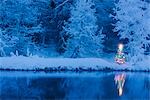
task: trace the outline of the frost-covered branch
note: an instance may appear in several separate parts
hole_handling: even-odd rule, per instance
[[[58,5],[55,9],[55,10],[62,6],[70,0],[65,0],[64,2]]]

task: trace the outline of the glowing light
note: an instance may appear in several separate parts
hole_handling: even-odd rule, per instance
[[[124,46],[123,44],[119,44],[118,47],[120,51],[122,51]]]
[[[123,92],[122,88],[119,88],[119,96],[121,96]]]

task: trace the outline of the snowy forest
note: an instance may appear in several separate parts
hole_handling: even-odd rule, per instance
[[[127,56],[128,60],[135,62],[142,61],[145,57],[150,55],[150,0],[0,0],[0,57],[15,56],[21,55],[26,57],[36,55],[40,57],[59,57],[74,58],[101,57],[108,54],[116,54],[118,44],[120,43],[124,44],[124,51]]]
[[[150,0],[0,0],[0,100],[150,100]]]

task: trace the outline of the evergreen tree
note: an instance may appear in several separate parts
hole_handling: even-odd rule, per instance
[[[114,28],[115,33],[117,31],[121,39],[127,39],[128,41],[127,45],[127,49],[129,54],[128,55],[128,59],[134,64],[139,61],[142,61],[144,58],[144,54],[146,50],[150,43],[150,33],[149,35],[150,29],[149,27],[150,23],[149,23],[150,18],[149,9],[150,9],[149,5],[150,5],[149,3],[143,0],[118,0],[120,1],[116,3],[116,7],[114,10],[114,11],[116,15],[112,17],[114,17],[117,21],[115,25],[115,30]]]
[[[96,22],[97,22],[97,18],[95,17],[95,13],[96,11],[94,7],[96,7],[95,6],[92,0],[76,0],[76,4],[71,7],[71,16],[68,21],[65,25],[64,29],[69,38],[66,44],[67,44],[67,46],[66,50],[65,55],[69,57],[88,57],[99,56],[102,50],[102,39],[105,37],[102,35],[102,31],[101,29],[98,33]]]
[[[38,23],[38,19],[39,15],[38,10],[32,5],[31,4],[33,3],[32,0],[31,1],[21,0],[2,0],[0,10],[0,15],[1,15],[0,19],[1,29],[3,32],[2,37],[5,37],[5,39],[4,39],[8,50],[7,51],[6,55],[9,55],[11,51],[12,52],[18,51],[20,55],[26,55],[26,52],[28,48],[33,47],[34,44],[33,37],[36,33],[41,33],[42,31],[40,23]],[[14,45],[8,45],[11,41],[16,42],[12,44]]]
[[[5,33],[7,32],[3,32],[5,31],[0,28],[0,56],[7,56],[8,52],[11,52],[10,48],[14,47],[17,43],[18,39],[16,36],[11,36],[8,34]]]

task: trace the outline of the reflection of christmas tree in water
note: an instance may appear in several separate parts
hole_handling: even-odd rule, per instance
[[[119,74],[114,76],[116,77],[114,78],[116,85],[117,83],[117,87],[118,91],[120,97],[121,96],[123,92],[123,89],[125,81],[125,76],[126,78],[125,74]]]
[[[125,57],[123,51],[123,44],[119,44],[118,46],[118,50],[115,58],[116,63],[121,64],[125,63]]]

